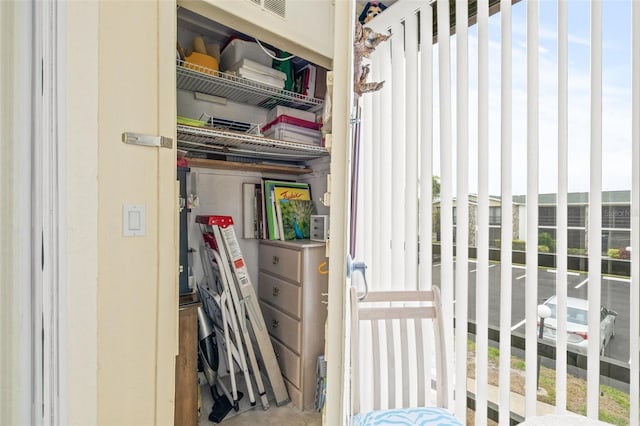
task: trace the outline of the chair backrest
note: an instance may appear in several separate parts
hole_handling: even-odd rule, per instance
[[[435,368],[437,379],[436,405],[446,409],[447,382],[446,359],[439,290],[436,286],[429,291],[399,291],[369,292],[363,300],[359,300],[355,288],[351,288],[351,378],[352,414],[360,413],[361,407],[373,410],[393,408],[408,408],[412,405],[421,406],[434,405],[428,403],[432,384],[425,379],[431,376],[425,373],[431,366],[435,350]],[[371,377],[372,391],[360,392],[360,377]],[[426,337],[429,325],[433,327],[434,346]],[[368,393],[373,398],[364,403]],[[386,404],[382,398],[386,394]],[[363,342],[367,347],[361,347]]]

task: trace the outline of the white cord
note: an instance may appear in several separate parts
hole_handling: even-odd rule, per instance
[[[295,55],[291,55],[285,58],[279,58],[270,53],[261,43],[258,39],[254,37],[254,38],[257,43],[268,56],[275,60],[280,61],[284,61],[289,60],[297,56]]]

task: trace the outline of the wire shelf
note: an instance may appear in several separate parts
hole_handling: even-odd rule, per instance
[[[262,136],[261,128],[263,124],[259,123],[253,123],[235,120],[230,120],[212,116],[204,112],[199,119],[206,122],[208,127],[220,130],[252,134],[258,136]]]
[[[245,133],[240,133],[208,128],[190,126],[177,124],[177,147],[192,153],[211,154],[246,157],[261,159],[274,159],[294,161],[304,161],[329,155],[328,150],[324,147],[297,143],[266,138]]]
[[[305,110],[320,110],[323,104],[323,100],[302,95],[294,92],[288,91],[233,75],[213,70],[190,63],[186,64],[182,61],[178,61],[177,70],[177,85],[178,89],[204,93],[224,98],[233,101],[270,109],[279,105]]]

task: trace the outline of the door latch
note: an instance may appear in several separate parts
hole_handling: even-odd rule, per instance
[[[168,148],[172,149],[173,139],[168,137],[147,135],[138,133],[128,132],[124,132],[122,135],[122,139],[124,143],[137,145]]]
[[[352,279],[354,273],[359,272],[363,278],[364,286],[364,291],[362,295],[363,296],[359,296],[359,300],[363,300],[367,296],[368,292],[368,286],[366,278],[366,269],[367,267],[364,261],[354,261],[348,253],[347,258],[347,269],[346,274],[348,278]]]

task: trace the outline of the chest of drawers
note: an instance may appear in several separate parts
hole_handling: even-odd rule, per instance
[[[259,255],[259,270],[258,295],[265,322],[271,336],[273,346],[292,402],[301,410],[312,409],[314,404],[316,381],[316,358],[324,352],[324,326],[327,314],[326,304],[322,302],[327,300],[327,275],[318,273],[318,266],[327,260],[325,256],[325,244],[306,240],[296,241],[261,241]]]

